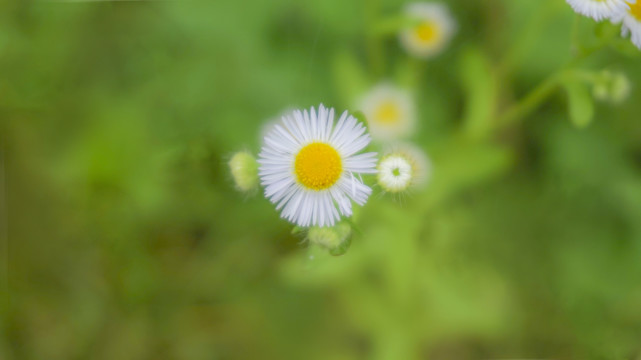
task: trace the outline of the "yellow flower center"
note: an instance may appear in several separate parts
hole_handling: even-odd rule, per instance
[[[432,22],[425,22],[417,26],[414,30],[416,36],[422,43],[432,43],[438,38],[439,34],[439,29],[437,25]]]
[[[399,121],[401,116],[401,112],[397,104],[392,101],[387,101],[380,104],[376,110],[375,115],[375,120],[380,123],[385,124],[393,124]]]
[[[629,7],[630,5],[630,11],[629,9],[630,14],[634,16],[637,20],[641,21],[641,0],[636,0],[638,1],[634,4],[628,3]]]
[[[318,190],[322,190],[327,189],[336,183],[340,177],[342,172],[342,163],[341,158],[337,151],[331,146],[327,144],[316,142],[307,145],[300,150],[295,159],[295,171],[298,182],[309,189]]]

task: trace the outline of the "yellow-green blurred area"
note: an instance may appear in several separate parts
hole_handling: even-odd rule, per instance
[[[577,359],[638,359],[641,354],[641,120],[639,52],[618,36],[619,28],[576,16],[563,0],[446,0],[458,24],[458,33],[444,52],[431,60],[412,59],[400,46],[394,28],[405,2],[389,0],[285,0],[47,1],[11,0],[0,3],[0,237],[1,359],[427,359],[442,360],[508,358]],[[236,192],[226,163],[236,150],[258,152],[263,125],[286,109],[324,105],[353,110],[355,97],[384,80],[412,89],[419,111],[419,127],[410,140],[425,150],[435,165],[428,187],[399,198],[382,193],[376,186],[369,202],[355,214],[358,229],[345,256],[310,250],[259,191],[252,196]],[[554,88],[548,99],[517,121],[497,125],[496,120],[551,74],[568,67],[596,73],[606,69],[624,72],[633,84],[631,96],[621,104],[594,102],[594,117],[588,126],[574,126],[568,116],[568,98],[562,88]],[[580,48],[598,48],[606,35],[609,43],[587,58],[576,58]]]

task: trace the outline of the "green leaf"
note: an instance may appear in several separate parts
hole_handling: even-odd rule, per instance
[[[350,234],[339,246],[329,250],[330,255],[335,256],[341,256],[345,254],[351,245],[352,239]]]
[[[579,128],[584,128],[590,124],[594,116],[594,106],[592,97],[586,86],[576,79],[567,79],[563,84],[568,96],[568,108],[570,119],[573,125]]]
[[[425,192],[420,202],[422,207],[429,208],[449,197],[483,183],[497,178],[503,174],[514,164],[515,158],[514,150],[508,147],[482,142],[473,142],[468,139],[460,137],[448,140],[432,148],[430,152],[433,163],[433,177],[429,186],[429,191]]]
[[[497,101],[498,88],[496,79],[494,75],[489,61],[485,55],[479,49],[473,48],[466,51],[463,55],[459,65],[459,69],[462,85],[466,93],[467,99],[463,121],[464,131],[473,138],[479,138],[488,135],[491,129]]]
[[[308,229],[299,226],[295,226],[292,230],[291,233],[292,235],[296,235],[302,233]]]

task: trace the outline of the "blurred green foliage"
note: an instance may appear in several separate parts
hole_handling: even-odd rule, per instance
[[[409,59],[389,29],[403,23],[397,17],[403,2],[394,0],[146,1],[75,2],[12,0],[0,3],[1,289],[0,359],[470,359],[493,358],[638,359],[641,354],[641,108],[637,83],[641,76],[640,57],[614,26],[576,17],[562,0],[447,0],[459,23],[459,32],[445,54],[427,62]],[[413,89],[420,112],[420,128],[412,140],[427,150],[434,163],[434,177],[426,190],[398,199],[375,195],[355,216],[359,229],[347,254],[337,257],[307,246],[261,195],[252,198],[236,193],[225,164],[236,149],[258,150],[261,125],[287,108],[323,104],[351,110],[356,96],[384,79]],[[568,65],[586,71],[623,70],[634,83],[630,100],[620,105],[593,103],[584,83],[564,83],[567,94],[551,82],[540,90],[546,99],[509,112],[527,93]]]

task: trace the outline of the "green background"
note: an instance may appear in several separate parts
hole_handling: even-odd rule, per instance
[[[618,27],[577,17],[562,0],[447,0],[460,29],[443,54],[426,62],[408,57],[396,38],[403,1],[334,0],[73,2],[12,0],[0,3],[1,287],[0,359],[480,359],[493,358],[638,359],[641,352],[641,105],[636,84],[641,75],[639,51],[618,37]],[[378,189],[354,219],[359,229],[347,254],[336,258],[308,246],[261,195],[236,193],[226,162],[236,150],[259,151],[261,126],[287,109],[324,105],[353,110],[356,97],[383,80],[412,90],[419,110],[419,127],[410,140],[426,151],[435,165],[429,186],[398,198]],[[591,124],[573,127],[567,103],[589,112],[592,102],[587,85],[580,80],[574,101],[558,85],[551,86],[540,103],[509,121],[501,122],[528,92],[560,69],[600,71],[606,68],[625,72],[634,86],[629,99],[621,104],[596,103]]]

